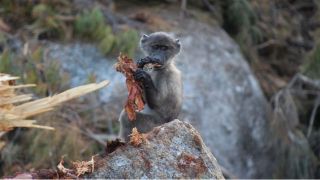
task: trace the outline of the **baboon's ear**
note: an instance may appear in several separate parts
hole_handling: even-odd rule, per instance
[[[141,38],[141,42],[147,41],[146,40],[150,37],[148,35],[144,34]]]
[[[180,41],[179,39],[176,39],[175,42],[178,46],[179,48],[181,46]]]

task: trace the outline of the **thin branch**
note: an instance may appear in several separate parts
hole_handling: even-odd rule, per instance
[[[279,40],[271,39],[267,41],[260,44],[254,47],[258,50],[263,49],[272,45],[278,44],[278,45],[282,44]]]
[[[320,93],[315,101],[315,104],[313,109],[312,112],[311,117],[309,123],[308,131],[307,133],[307,137],[309,138],[312,132],[312,129],[314,122],[317,110],[320,104]]]
[[[180,6],[181,9],[180,14],[180,18],[183,19],[184,17],[184,15],[186,11],[187,4],[187,0],[182,0],[181,3],[181,8]]]
[[[211,4],[210,3],[208,0],[202,0],[203,3],[206,8],[210,11],[214,13],[215,13],[215,7]]]

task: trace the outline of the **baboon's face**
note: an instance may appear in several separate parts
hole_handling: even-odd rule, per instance
[[[160,60],[164,63],[169,60],[171,59],[180,52],[181,45],[178,39],[173,39],[172,37],[165,33],[161,32],[157,32],[149,35],[143,35],[140,41],[140,45],[142,49],[146,55]]]

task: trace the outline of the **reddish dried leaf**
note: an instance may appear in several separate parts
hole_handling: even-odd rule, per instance
[[[135,120],[136,118],[136,114],[134,109],[134,105],[133,107],[132,103],[128,103],[128,100],[125,106],[125,110],[127,113],[129,119],[131,120]]]
[[[115,65],[116,70],[124,74],[126,78],[126,83],[128,91],[128,98],[125,105],[125,109],[127,113],[129,120],[135,120],[136,118],[136,110],[139,111],[143,110],[144,106],[144,102],[142,96],[142,91],[140,83],[134,80],[134,78],[133,73],[137,70],[137,66],[132,59],[131,59],[124,55],[120,54],[118,58],[118,61]]]
[[[141,96],[136,96],[135,101],[136,106],[137,104],[137,110],[141,111],[142,110],[144,109],[144,102]]]

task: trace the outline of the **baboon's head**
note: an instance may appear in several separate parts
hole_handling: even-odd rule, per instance
[[[168,34],[164,32],[156,32],[149,35],[144,35],[141,37],[140,44],[141,49],[142,49],[146,56],[149,56],[160,60],[162,64],[166,64],[170,62],[176,54],[177,55],[180,51],[181,45],[179,40],[174,38]]]

